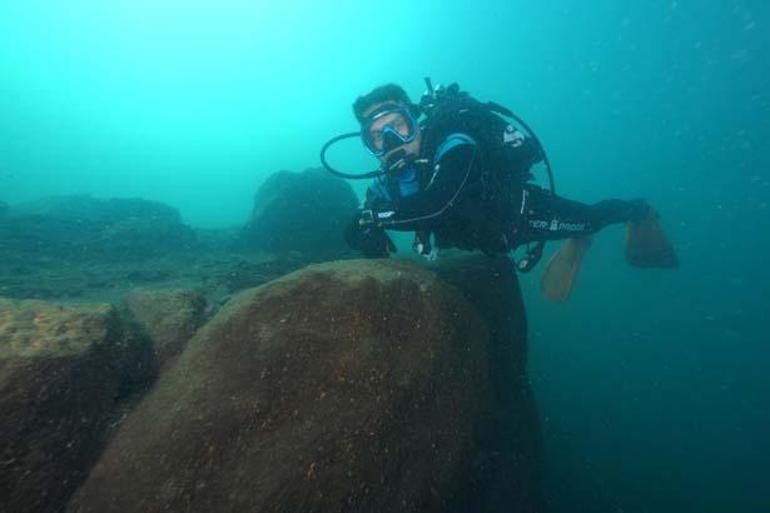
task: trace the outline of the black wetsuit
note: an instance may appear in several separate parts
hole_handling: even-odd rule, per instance
[[[561,239],[591,234],[610,224],[639,220],[647,215],[649,207],[643,200],[628,201],[613,199],[590,205],[556,196],[549,191],[526,181],[531,166],[543,159],[533,140],[523,139],[517,150],[517,169],[506,181],[490,170],[495,167],[486,160],[482,148],[467,134],[453,133],[442,140],[433,153],[421,166],[407,166],[399,172],[381,176],[373,181],[368,190],[364,206],[348,232],[347,239],[351,246],[371,257],[388,256],[389,240],[383,230],[414,231],[425,243],[431,233],[439,247],[457,247],[463,249],[479,249],[488,253],[506,253],[520,245],[535,241]]]

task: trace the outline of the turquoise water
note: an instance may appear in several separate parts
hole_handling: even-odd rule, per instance
[[[480,98],[495,100],[516,110],[537,130],[554,165],[559,192],[588,202],[607,197],[646,197],[657,207],[681,257],[682,267],[674,272],[632,270],[622,261],[622,230],[610,227],[595,240],[571,301],[560,307],[545,304],[536,291],[539,270],[523,278],[530,318],[530,369],[545,430],[549,493],[554,511],[768,511],[770,495],[766,485],[770,415],[767,337],[770,175],[770,73],[768,69],[770,3],[757,0],[714,2],[675,1],[505,2],[314,2],[46,1],[0,3],[0,201],[14,203],[50,194],[73,193],[156,199],[178,208],[189,224],[206,227],[236,226],[246,219],[256,187],[273,171],[316,166],[320,144],[333,135],[356,128],[349,106],[356,96],[386,81],[400,83],[417,99],[427,74],[437,82],[456,81]],[[337,156],[350,166],[371,165],[353,145]]]

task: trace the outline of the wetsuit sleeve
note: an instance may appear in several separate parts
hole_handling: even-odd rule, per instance
[[[462,189],[472,177],[475,171],[476,159],[476,145],[470,137],[451,141],[450,146],[436,152],[438,156],[431,170],[430,176],[426,177],[424,188],[416,195],[400,198],[398,209],[398,218],[405,219],[419,217],[428,217],[432,219],[452,205],[462,193]]]
[[[638,199],[628,201],[616,199],[605,200],[594,204],[586,204],[557,196],[539,187],[529,184],[523,188],[519,222],[517,223],[515,240],[520,244],[540,240],[555,240],[592,234],[611,224],[642,220],[649,212],[650,208],[646,201]]]

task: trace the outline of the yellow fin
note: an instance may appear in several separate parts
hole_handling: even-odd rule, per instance
[[[563,242],[560,248],[556,251],[548,262],[540,281],[541,292],[546,299],[552,302],[558,303],[566,301],[570,294],[576,280],[581,263],[592,241],[590,235],[579,238],[570,238]]]

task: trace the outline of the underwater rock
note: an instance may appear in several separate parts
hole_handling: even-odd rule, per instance
[[[194,231],[182,222],[180,215],[175,209],[157,202],[140,199],[97,199],[82,195],[48,197],[32,202],[14,206],[0,220],[0,236],[5,250],[32,256],[46,255],[71,259],[122,260],[156,256],[191,248],[195,243]]]
[[[72,512],[259,512],[332,511],[364,512],[541,511],[537,424],[523,367],[526,350],[522,311],[507,314],[503,309],[521,302],[514,274],[492,280],[500,265],[490,265],[485,276],[478,264],[473,277],[486,277],[488,289],[463,292],[470,297],[478,292],[495,312],[485,316],[435,274],[411,262],[350,260],[312,266],[234,297],[193,338],[178,361],[126,419],[68,508]],[[505,327],[488,327],[489,320],[511,323]],[[440,273],[463,272],[465,265],[460,266]],[[515,298],[493,304],[506,293]]]
[[[115,310],[108,305],[56,306],[40,301],[14,301],[0,298],[0,476],[0,510],[18,513],[60,511],[86,475],[88,468],[98,457],[117,412],[120,400],[145,383],[152,373],[148,342],[121,322]]]
[[[181,353],[186,345],[203,322],[206,300],[200,293],[190,290],[179,289],[171,290],[161,290],[141,288],[133,290],[124,300],[124,304],[134,318],[148,334],[153,343],[153,349],[157,363],[161,369]]]
[[[301,255],[293,252],[277,257],[264,258],[257,260],[241,260],[234,265],[224,266],[212,272],[212,277],[219,281],[229,293],[235,292],[261,285],[301,268],[308,264]]]
[[[255,195],[253,210],[236,243],[236,247],[282,254],[296,250],[314,261],[340,257],[350,251],[344,240],[344,230],[351,221],[358,204],[358,200],[351,186],[345,181],[333,176],[322,169],[308,169],[300,173],[281,171],[270,176],[260,187]]]
[[[213,228],[208,228],[194,227],[193,229],[196,242],[196,249],[200,251],[211,253],[224,253],[228,252],[238,238],[241,232],[241,227]]]

